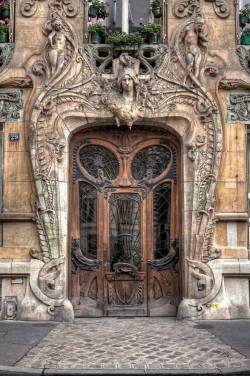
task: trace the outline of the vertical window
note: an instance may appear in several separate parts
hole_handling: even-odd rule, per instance
[[[250,1],[248,0],[240,0],[239,3],[239,10],[238,14],[236,14],[237,19],[236,20],[237,39],[237,43],[240,44],[245,45],[249,45],[250,43]]]
[[[163,183],[157,187],[154,191],[153,196],[153,206],[154,224],[153,231],[154,235],[153,239],[154,243],[154,255],[155,259],[161,259],[165,257],[168,253],[170,249],[170,236],[171,214],[171,183]]]
[[[248,177],[248,219],[249,217],[248,222],[248,247],[249,259],[250,257],[250,129],[248,126],[247,131],[247,163],[248,169],[247,173]]]
[[[2,278],[0,278],[0,313],[2,309],[2,294],[3,296],[2,291]]]
[[[3,176],[4,168],[3,170],[4,162],[4,124],[2,123],[0,123],[0,212],[4,211],[3,210]],[[0,246],[3,246],[3,222],[0,222]]]
[[[91,185],[84,182],[79,182],[79,190],[80,212],[80,244],[81,250],[84,256],[91,259],[97,259],[97,192],[95,188]]]
[[[115,263],[127,263],[135,266],[139,271],[141,266],[141,208],[140,197],[136,194],[113,194],[110,201],[110,250],[111,262],[112,268]]]
[[[0,123],[0,212],[4,211],[3,210],[3,165],[4,159],[3,161],[4,151],[4,124],[2,123]],[[0,233],[0,237],[1,239],[1,235]],[[1,240],[0,238],[0,242],[1,244]]]
[[[14,5],[14,0],[2,0],[0,4],[0,43],[13,43],[14,41],[14,22],[15,18]]]
[[[103,18],[98,16],[95,11],[91,0],[88,0],[88,20],[90,24],[98,22],[107,28],[111,32],[119,32],[132,33],[138,31],[138,28],[149,23],[155,23],[163,25],[162,33],[163,37],[162,39],[164,42],[166,35],[166,18],[167,14],[166,10],[167,6],[166,0],[159,1],[155,0],[100,0],[101,3],[105,4],[108,15]]]

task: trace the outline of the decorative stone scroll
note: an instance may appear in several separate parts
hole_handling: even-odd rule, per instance
[[[21,3],[20,8],[20,12],[22,16],[27,17],[32,17],[36,12],[38,8],[38,1],[45,1],[43,0],[23,0]]]
[[[58,11],[63,12],[64,15],[71,18],[76,16],[78,14],[79,8],[79,0],[47,0],[49,4],[49,7],[56,8]],[[22,16],[26,17],[30,17],[34,16],[37,11],[38,7],[39,1],[45,1],[43,0],[23,0],[20,6],[20,12]]]
[[[246,72],[250,74],[250,49],[247,48],[243,46],[238,46],[236,50],[238,56],[240,61],[241,66],[246,70]]]
[[[12,43],[5,43],[7,44],[1,43],[0,46],[0,72],[4,70],[10,62],[13,55],[14,49],[14,44]]]
[[[195,15],[196,16],[201,16],[202,12],[201,7],[200,0],[179,0],[177,1],[176,1],[173,7],[173,13],[176,17],[181,18],[190,17]]]
[[[247,82],[243,80],[239,79],[224,79],[220,81],[219,86],[220,89],[228,90],[243,89],[249,90],[250,88],[250,83]]]
[[[202,11],[201,0],[179,0],[174,4],[173,9],[173,13],[176,17],[181,18],[195,16],[200,16],[202,15]],[[230,7],[227,0],[203,0],[207,2],[213,3],[214,10],[217,16],[221,18],[226,18],[230,16]]]
[[[199,273],[210,270],[206,266],[218,251],[213,246],[213,238],[215,223],[215,191],[222,151],[222,124],[216,99],[209,93],[207,83],[210,78],[209,73],[213,72],[213,82],[216,86],[218,72],[223,72],[222,60],[210,55],[208,49],[208,35],[204,19],[199,15],[185,19],[173,32],[168,49],[163,56],[161,65],[155,70],[153,75],[140,74],[140,60],[128,54],[122,54],[113,61],[112,74],[101,75],[97,68],[92,66],[86,51],[79,48],[79,42],[73,27],[66,18],[62,9],[50,6],[49,16],[44,28],[47,41],[40,55],[34,54],[27,63],[27,74],[43,82],[37,86],[37,94],[30,106],[29,133],[29,142],[37,194],[37,226],[40,242],[40,250],[33,252],[33,257],[38,258],[44,272],[38,285],[49,300],[49,304],[43,299],[44,304],[50,305],[52,291],[48,293],[46,285],[46,274],[60,279],[60,274],[50,274],[51,260],[59,260],[67,255],[67,232],[68,214],[65,208],[66,191],[61,179],[68,171],[65,149],[70,132],[74,132],[91,122],[106,123],[116,122],[117,126],[125,124],[130,128],[142,126],[138,120],[148,121],[152,124],[173,117],[185,117],[191,125],[188,133],[185,138],[189,161],[193,166],[193,181],[195,182],[190,203],[190,234],[186,235],[185,244],[188,269],[194,269],[192,261],[199,263]],[[189,273],[191,279],[187,290],[195,309],[201,304],[201,295],[197,286],[195,273]],[[203,296],[213,289],[214,283],[208,283]],[[72,124],[69,128],[65,123],[72,120]],[[173,268],[177,254],[176,252],[173,262]],[[199,281],[198,288],[203,283]],[[43,265],[49,263],[48,268]]]
[[[17,91],[5,89],[1,89],[0,92],[0,121],[4,122],[5,121],[18,121],[21,117],[21,115],[23,107],[23,91],[19,90]]]
[[[228,123],[250,123],[250,95],[249,95],[245,93],[237,93],[233,94],[230,94],[228,98]]]

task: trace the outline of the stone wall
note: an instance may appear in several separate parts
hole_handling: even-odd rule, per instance
[[[120,76],[114,71],[121,62],[118,57],[110,75],[102,75],[92,66],[89,55],[82,46],[84,25],[83,2],[75,0],[68,5],[63,1],[37,1],[17,0],[16,5],[15,34],[15,48],[10,64],[0,72],[0,101],[17,106],[10,117],[3,112],[0,117],[4,124],[3,208],[0,216],[2,227],[2,243],[0,249],[0,275],[3,279],[2,288],[2,319],[5,315],[5,297],[17,297],[16,319],[69,320],[73,318],[72,306],[68,299],[67,282],[69,257],[68,208],[68,148],[71,136],[80,130],[88,127],[124,123],[131,127],[151,123],[158,127],[165,127],[178,136],[183,150],[182,160],[183,166],[182,186],[183,196],[182,268],[184,276],[183,299],[179,308],[179,317],[219,318],[224,319],[250,317],[249,302],[250,263],[248,259],[247,147],[246,126],[250,119],[248,110],[250,81],[246,49],[237,47],[237,28],[235,0],[228,0],[220,5],[211,0],[190,1],[168,0],[168,48],[161,50],[161,65],[147,76],[133,68],[138,84],[135,104],[127,103],[129,110],[124,105],[116,86]],[[55,49],[53,58],[50,37],[60,32],[64,47]],[[135,67],[141,62],[131,57],[130,63]],[[4,95],[16,93],[16,98],[12,100]],[[16,135],[19,140],[10,139]]]

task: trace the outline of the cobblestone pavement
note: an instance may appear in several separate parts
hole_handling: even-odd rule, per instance
[[[21,367],[48,368],[111,368],[179,368],[186,369],[207,368],[211,369],[218,368],[250,367],[250,360],[234,350],[205,329],[196,328],[196,323],[189,321],[178,321],[172,318],[135,318],[131,319],[121,318],[104,318],[100,319],[80,319],[72,323],[60,323],[35,347],[15,366]]]

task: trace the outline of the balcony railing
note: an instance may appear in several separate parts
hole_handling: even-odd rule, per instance
[[[161,64],[163,56],[167,48],[167,46],[163,44],[144,44],[139,46],[131,47],[113,47],[112,45],[104,44],[85,44],[84,48],[93,66],[98,69],[100,73],[105,74],[112,74],[112,60],[120,56],[120,54],[126,52],[131,56],[138,59],[140,62],[140,74],[146,75],[151,73]]]

